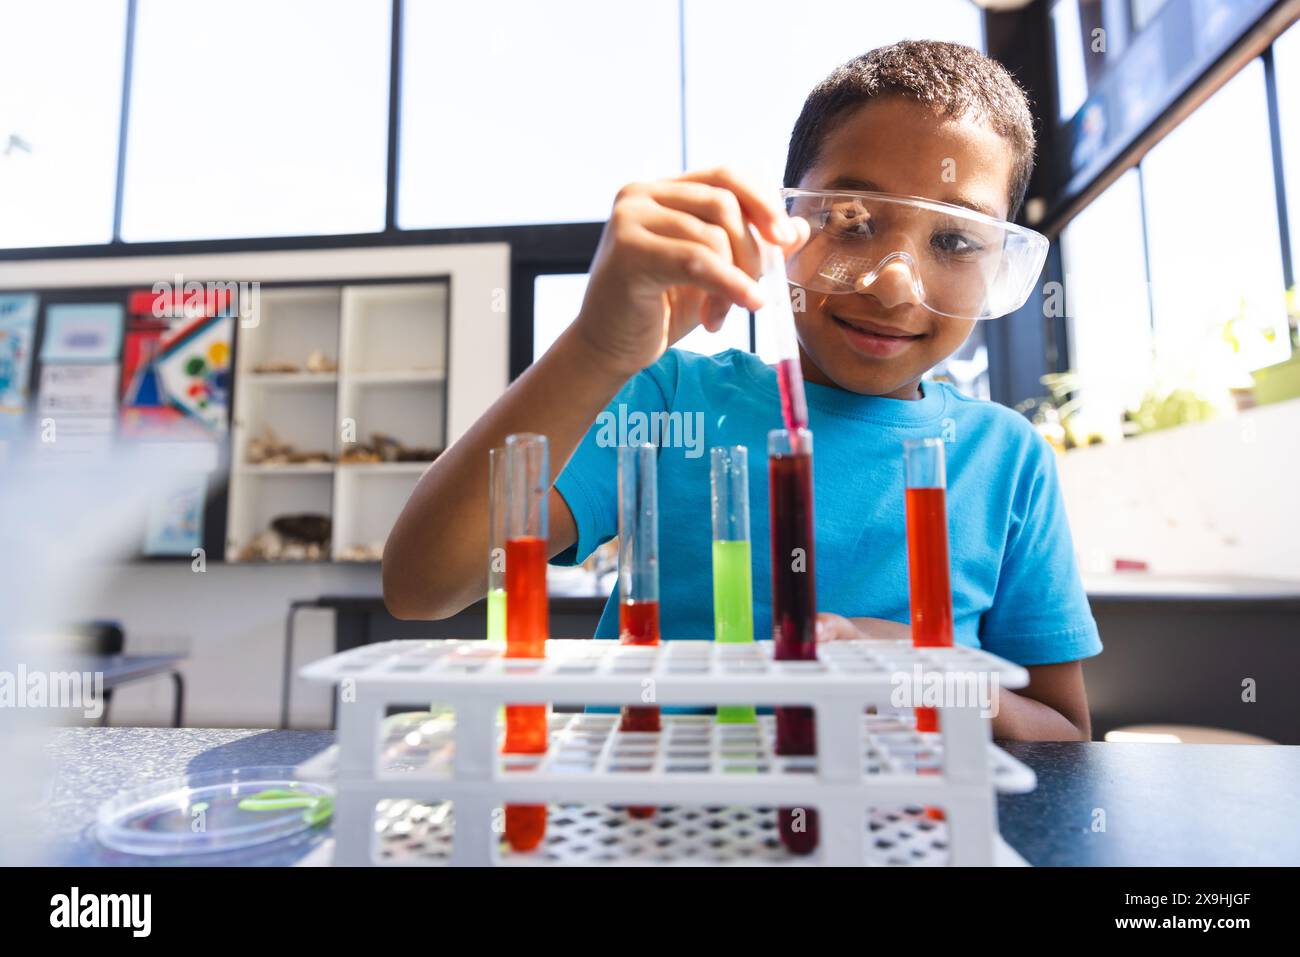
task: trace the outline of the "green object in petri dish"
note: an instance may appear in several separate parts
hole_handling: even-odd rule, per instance
[[[300,808],[304,809],[303,820],[314,827],[320,825],[331,818],[333,811],[333,798],[313,795],[286,789],[267,789],[241,800],[238,805],[240,810],[257,812],[282,810]]]
[[[715,612],[715,641],[722,643],[753,643],[753,625],[751,544],[748,540],[736,541],[714,540],[712,556],[714,608]],[[720,723],[753,723],[757,719],[754,706],[718,706],[716,720]]]

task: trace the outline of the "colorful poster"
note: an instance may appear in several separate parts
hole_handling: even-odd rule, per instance
[[[114,303],[72,304],[53,304],[47,307],[41,358],[46,363],[115,362],[118,358],[123,334],[123,306]]]
[[[228,420],[231,350],[234,322],[230,315],[170,317],[165,310],[136,311],[137,295],[131,298],[133,313],[128,324],[123,352],[121,414],[121,434],[133,438],[210,438],[225,431]]]
[[[40,416],[111,416],[115,408],[118,369],[116,364],[42,364],[38,404]]]
[[[26,407],[31,360],[32,344],[34,338],[38,299],[34,294],[0,295],[0,412],[22,412]]]
[[[201,548],[205,500],[207,491],[207,476],[202,473],[177,477],[164,494],[150,504],[143,552],[147,556],[190,556],[195,548]]]
[[[28,399],[32,349],[35,333],[38,299],[35,294],[0,295],[0,443],[17,438],[21,434],[23,418]]]

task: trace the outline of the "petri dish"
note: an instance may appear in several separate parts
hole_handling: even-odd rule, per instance
[[[335,791],[329,784],[298,779],[292,766],[267,766],[207,771],[157,781],[120,793],[99,807],[95,832],[99,841],[112,849],[138,855],[161,856],[230,851],[264,844],[299,834],[323,823],[310,805],[317,801],[332,801]],[[258,809],[240,808],[241,802],[267,791],[292,792],[278,801],[263,801]]]

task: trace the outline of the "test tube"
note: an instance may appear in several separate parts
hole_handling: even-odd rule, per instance
[[[953,645],[953,618],[946,513],[946,484],[944,444],[940,437],[904,440],[905,498],[910,596],[911,633],[914,647],[940,647]],[[938,714],[933,708],[916,708],[916,718],[918,731],[938,731]]]
[[[487,621],[486,638],[491,643],[506,644],[506,523],[508,504],[508,490],[505,446],[489,450],[489,490],[488,513],[489,520],[487,589],[486,602]]]
[[[778,660],[812,660],[816,658],[816,608],[812,464],[812,433],[804,428],[795,433],[782,429],[768,433],[770,514],[772,557],[772,600],[774,657]],[[804,706],[781,706],[775,707],[777,755],[812,755],[816,753],[814,709]],[[783,844],[794,854],[810,854],[818,844],[818,818],[815,809],[778,808],[778,832]]]
[[[619,447],[618,455],[620,640],[623,644],[652,646],[660,644],[658,560],[657,451],[653,445]],[[661,729],[660,709],[653,706],[626,706],[622,709],[620,732],[658,733]],[[654,814],[654,808],[647,806],[629,806],[628,811],[632,817],[643,818]]]
[[[539,658],[545,656],[545,642],[548,636],[548,605],[546,575],[546,548],[548,533],[547,499],[549,492],[548,442],[545,436],[521,432],[506,439],[507,502],[506,527],[506,658]],[[544,754],[548,746],[547,705],[543,704],[507,704],[504,754]],[[526,851],[537,848],[545,834],[547,806],[541,805],[507,805],[505,809],[505,838],[513,850]]]
[[[711,448],[712,567],[715,622],[715,641],[722,643],[753,643],[752,553],[750,537],[747,448],[743,446]],[[756,714],[753,705],[718,706],[716,719],[720,723],[756,723]]]
[[[657,463],[655,446],[620,447],[618,453],[620,642],[633,645],[656,645],[660,644],[658,553]],[[628,707],[623,710],[622,731],[660,731],[659,708]]]
[[[908,545],[911,629],[914,647],[940,647],[953,645],[953,621],[946,513],[946,472],[943,440],[934,437],[904,441],[905,496]],[[938,712],[932,708],[915,708],[917,731],[936,732],[940,726]],[[930,819],[943,820],[945,816],[941,808],[926,806],[925,813]]]

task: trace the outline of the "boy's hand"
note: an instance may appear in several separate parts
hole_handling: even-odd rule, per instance
[[[788,217],[778,195],[768,193],[726,167],[663,180],[629,184],[619,191],[593,261],[589,284],[575,325],[611,370],[629,377],[657,360],[666,350],[699,323],[716,333],[733,303],[753,311],[763,302],[755,279],[760,273],[760,253],[747,225],[752,222],[762,237],[790,253],[808,240],[808,223]]]
[[[816,625],[816,637],[819,642],[839,640],[870,639],[897,640],[911,638],[911,629],[909,624],[882,619],[862,617],[858,618],[847,618],[836,614],[823,612],[818,614]]]

